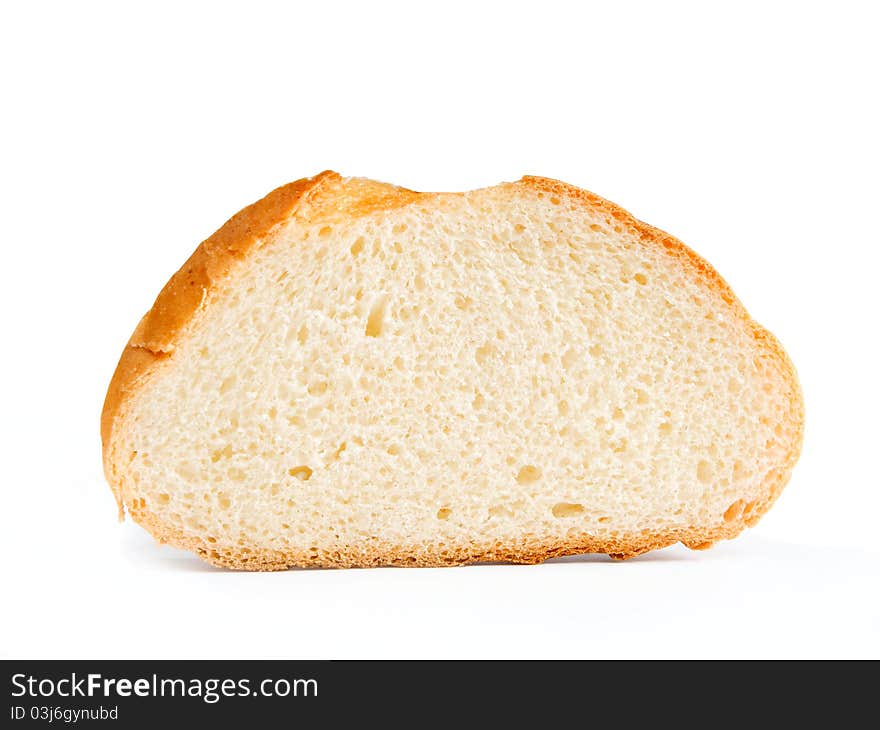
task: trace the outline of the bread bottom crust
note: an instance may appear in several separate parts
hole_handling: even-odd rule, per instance
[[[714,526],[697,526],[626,534],[597,536],[586,534],[547,538],[532,536],[516,541],[441,543],[400,546],[379,539],[327,549],[301,549],[279,550],[247,545],[226,546],[171,528],[140,504],[128,508],[132,518],[154,536],[158,543],[192,551],[208,563],[222,568],[250,571],[276,571],[294,568],[417,567],[442,567],[491,562],[522,564],[538,564],[551,558],[590,553],[606,554],[616,560],[624,560],[680,542],[690,549],[701,550],[710,548],[719,540],[734,538],[747,527],[753,526],[769,510],[790,478],[791,467],[770,471],[762,485],[764,498],[750,506],[748,510]]]

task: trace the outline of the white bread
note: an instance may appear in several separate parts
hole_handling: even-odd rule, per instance
[[[765,513],[787,482],[801,446],[804,408],[794,368],[775,338],[754,322],[716,271],[683,244],[595,195],[556,181],[534,177],[464,194],[425,194],[327,172],[284,186],[241,212],[203,243],[167,284],[125,348],[107,394],[102,419],[105,473],[120,506],[160,541],[187,548],[218,566],[261,570],[306,566],[446,565],[477,561],[539,562],[551,556],[598,551],[622,559],[680,541],[695,549],[735,536]]]

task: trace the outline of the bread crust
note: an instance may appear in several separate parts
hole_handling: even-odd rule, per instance
[[[638,237],[645,245],[662,247],[664,252],[674,257],[706,288],[716,293],[738,319],[752,331],[759,354],[790,396],[786,432],[791,434],[782,465],[768,473],[760,486],[760,498],[728,511],[720,524],[626,534],[581,535],[562,538],[529,538],[513,544],[413,545],[392,545],[377,540],[332,551],[283,551],[243,547],[224,547],[168,526],[147,509],[144,500],[124,493],[120,457],[113,448],[113,438],[136,394],[159,369],[172,360],[176,345],[196,323],[212,293],[248,255],[282,225],[295,218],[314,223],[355,217],[441,196],[435,193],[421,193],[364,179],[344,179],[335,172],[327,171],[281,186],[234,216],[200,245],[163,288],[150,311],[141,320],[124,349],[110,383],[101,415],[101,433],[105,474],[117,502],[121,520],[127,507],[129,514],[159,542],[192,551],[216,566],[244,570],[279,570],[298,567],[444,566],[480,562],[540,563],[549,558],[584,553],[605,553],[616,559],[625,559],[679,542],[693,549],[705,549],[722,539],[730,539],[754,524],[768,511],[788,481],[802,447],[804,415],[802,395],[795,368],[776,338],[752,319],[724,279],[705,260],[673,236],[640,221],[615,204],[589,192],[559,181],[532,175],[498,187],[521,186],[542,195],[565,198],[600,213]]]

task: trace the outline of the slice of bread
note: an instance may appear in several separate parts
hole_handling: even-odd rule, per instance
[[[463,194],[427,194],[326,172],[282,187],[236,215],[202,244],[166,285],[125,348],[107,394],[102,420],[105,471],[119,505],[160,541],[189,549],[218,566],[262,570],[309,566],[448,565],[477,561],[537,562],[567,553],[600,552],[622,559],[680,541],[699,550],[755,524],[779,495],[800,452],[803,426],[802,399],[794,368],[774,336],[753,321],[718,273],[683,244],[595,195],[560,182],[537,177]]]

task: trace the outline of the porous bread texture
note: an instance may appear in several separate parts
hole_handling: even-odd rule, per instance
[[[106,473],[121,505],[159,540],[191,549],[216,565],[275,570],[291,566],[441,565],[481,560],[536,562],[558,554],[601,551],[623,558],[679,541],[698,548],[737,534],[764,514],[787,480],[801,446],[803,404],[792,365],[773,337],[753,322],[714,269],[678,242],[597,197],[562,183],[536,178],[463,194],[423,194],[326,172],[256,204],[208,240],[168,286],[136,332],[110,387],[103,422]]]

